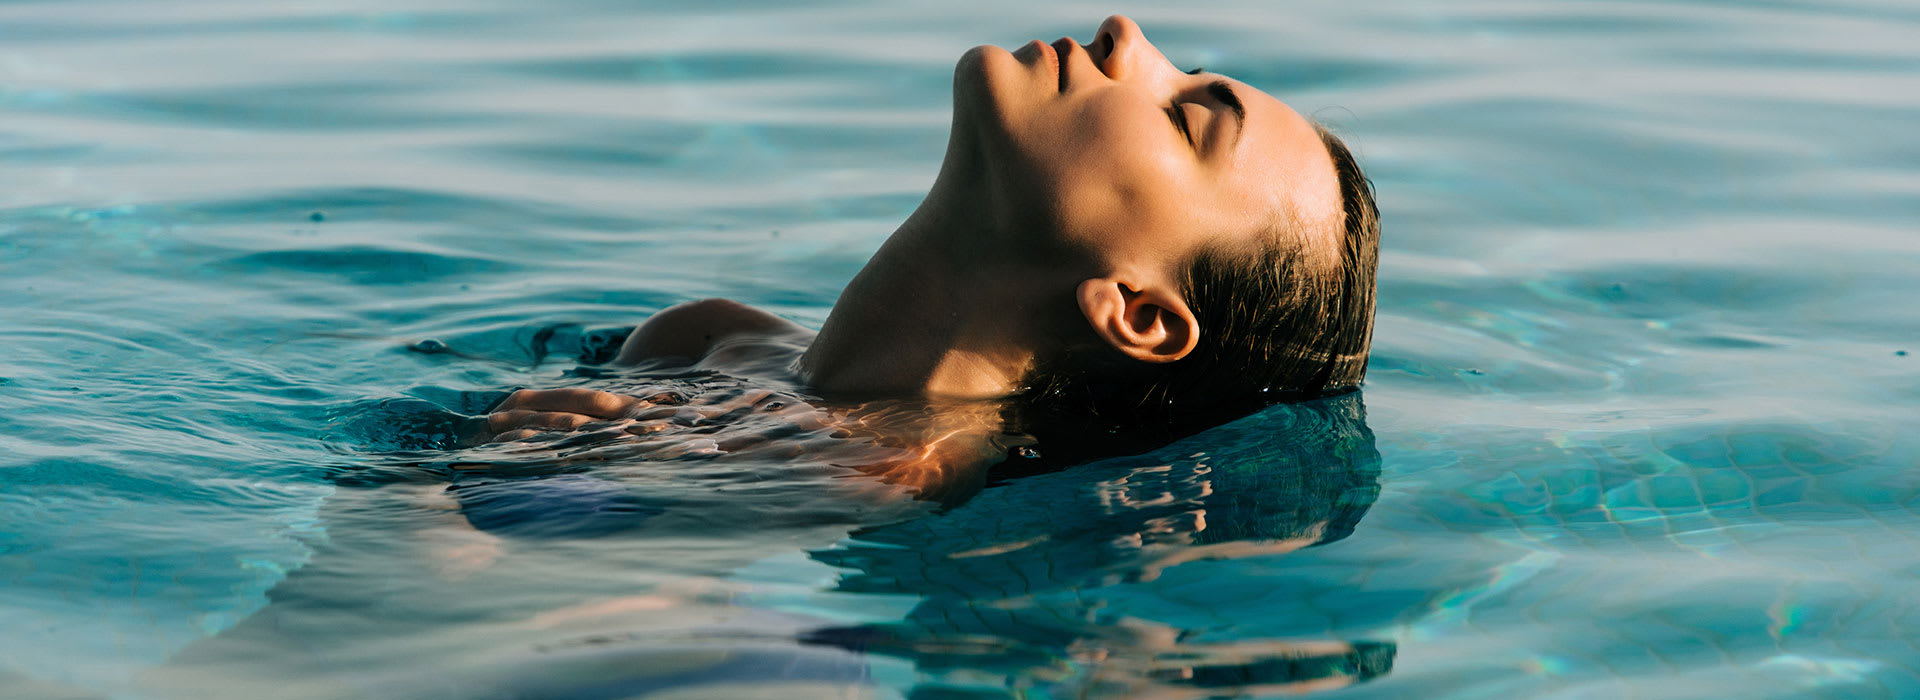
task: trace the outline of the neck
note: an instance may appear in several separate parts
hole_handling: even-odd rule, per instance
[[[944,186],[945,171],[933,192],[847,285],[815,339],[797,363],[798,370],[815,389],[832,394],[901,395],[973,399],[998,398],[1016,391],[1044,344],[1057,337],[1062,310],[1072,310],[1070,291],[1049,288],[1060,277],[1015,243],[1019,238],[977,213],[990,210],[967,193],[978,189]]]

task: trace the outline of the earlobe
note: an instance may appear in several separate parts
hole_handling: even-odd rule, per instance
[[[1124,281],[1111,278],[1097,278],[1083,281],[1077,290],[1077,297],[1083,314],[1096,334],[1123,354],[1140,361],[1158,363],[1173,362],[1186,356],[1198,344],[1199,325],[1182,297],[1161,286],[1151,285],[1138,288]]]

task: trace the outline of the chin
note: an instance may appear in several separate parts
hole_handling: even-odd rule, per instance
[[[1022,146],[1020,123],[1031,116],[1033,69],[1012,53],[998,46],[985,45],[968,50],[957,61],[953,86],[954,106],[948,147],[939,182],[964,189],[981,188],[974,193],[982,194],[988,189],[1032,189],[1020,175],[1026,170],[1019,165],[1029,160]],[[1014,193],[1002,191],[1001,196],[1018,198]]]
[[[982,45],[966,51],[956,63],[953,85],[954,123],[991,132],[1004,133],[1008,121],[1009,107],[1017,101],[1027,69],[1012,53],[998,46]]]
[[[978,111],[997,102],[993,84],[1003,77],[1008,67],[1001,64],[1013,62],[1011,54],[996,46],[984,45],[975,47],[963,53],[956,63],[953,79],[953,96],[956,115],[964,111]]]

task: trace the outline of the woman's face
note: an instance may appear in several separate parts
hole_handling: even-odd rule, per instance
[[[1242,83],[1213,73],[1186,73],[1169,62],[1130,19],[1116,15],[1105,20],[1087,46],[1063,38],[1050,44],[1035,41],[1012,52],[992,46],[977,47],[961,59],[956,78],[956,122],[970,126],[998,215],[1023,235],[1041,237],[1034,243],[1063,243],[1111,263],[1181,264],[1202,245],[1247,241],[1275,230],[1309,231],[1308,250],[1338,250],[1332,235],[1340,210],[1337,180],[1329,154],[1312,125],[1284,103]]]

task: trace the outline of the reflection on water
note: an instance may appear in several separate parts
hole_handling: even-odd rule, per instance
[[[270,591],[271,605],[236,627],[190,648],[141,682],[172,695],[219,678],[223,697],[273,689],[281,697],[332,697],[352,686],[412,697],[466,697],[495,688],[530,697],[622,697],[653,692],[702,692],[730,698],[747,686],[851,692],[877,684],[873,665],[888,657],[911,663],[918,692],[990,695],[1034,691],[1053,697],[1200,697],[1243,692],[1299,692],[1348,686],[1389,672],[1398,647],[1393,639],[1347,636],[1284,597],[1319,595],[1289,585],[1290,555],[1347,539],[1380,495],[1381,458],[1358,394],[1274,408],[1154,452],[1008,480],[939,510],[897,491],[884,498],[836,482],[878,483],[852,469],[826,471],[770,462],[753,450],[651,459],[573,459],[607,447],[522,446],[505,472],[447,470],[448,461],[476,459],[471,448],[390,453],[396,460],[343,471],[320,516],[331,534],[310,563]],[[763,605],[726,576],[796,543],[809,547],[808,559],[840,571],[824,596],[915,600],[897,620],[868,611],[852,624],[831,623],[818,612]],[[1173,593],[1162,589],[1175,575],[1211,565],[1261,570]],[[440,671],[430,679],[409,675],[382,657],[403,648]],[[755,425],[755,416],[726,411],[708,428]],[[726,379],[713,391],[724,405],[738,390]],[[684,383],[694,406],[710,398]],[[1182,610],[1165,605],[1198,593]]]
[[[684,690],[716,697],[1002,693],[1204,693],[1212,683],[1347,683],[1392,661],[1392,672],[1341,689],[1339,697],[1920,697],[1920,341],[1920,140],[1920,13],[1899,0],[1287,3],[740,1],[714,4],[367,0],[324,3],[62,1],[0,4],[0,697],[604,697]],[[613,382],[579,367],[646,314],[690,298],[729,296],[817,327],[846,280],[926,192],[946,144],[952,59],[971,45],[1085,34],[1109,12],[1131,13],[1176,63],[1244,78],[1344,133],[1378,186],[1386,231],[1367,407],[1381,461],[1380,491],[1354,534],[1332,545],[1253,555],[1327,515],[1279,508],[1267,524],[1228,501],[1229,454],[1272,445],[1296,418],[1284,411],[1204,434],[1152,457],[1007,479],[944,511],[828,463],[788,459],[553,462],[547,454],[455,449],[462,423],[514,388]],[[453,468],[461,459],[508,467],[485,475]]]
[[[1262,595],[1286,595],[1285,581],[1253,579],[1222,583],[1213,594],[1230,621],[1198,626],[1141,603],[1136,589],[1181,564],[1212,560],[1258,562],[1261,568],[1284,567],[1288,552],[1335,543],[1349,536],[1380,494],[1380,458],[1358,394],[1279,407],[1221,429],[1236,439],[1176,444],[1157,452],[1009,482],[950,512],[857,531],[845,545],[811,552],[810,557],[846,570],[834,586],[845,593],[914,595],[919,602],[899,621],[812,630],[802,637],[806,642],[911,659],[932,687],[1047,691],[1048,696],[1202,697],[1237,692],[1290,692],[1337,687],[1373,678],[1390,670],[1397,646],[1390,640],[1324,638],[1309,622],[1271,619],[1261,607],[1236,605],[1227,597],[1249,588],[1266,589]]]

